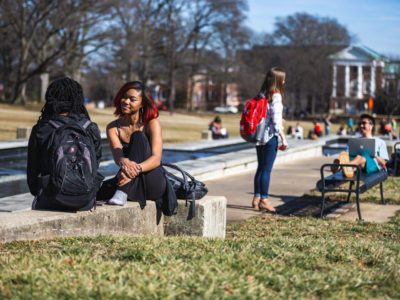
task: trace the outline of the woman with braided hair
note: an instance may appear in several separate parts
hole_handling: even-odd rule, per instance
[[[52,152],[51,145],[54,140],[54,134],[58,127],[70,124],[83,123],[87,124],[86,131],[92,142],[95,148],[95,160],[99,166],[101,155],[101,141],[100,132],[96,123],[90,122],[90,118],[84,104],[83,90],[79,83],[67,77],[53,81],[48,87],[45,96],[45,104],[41,110],[41,114],[37,123],[32,129],[28,145],[27,176],[28,184],[31,194],[35,196],[32,206],[33,209],[41,209],[64,210],[48,193],[42,192],[48,185],[49,175],[52,171],[52,157],[55,154]],[[91,198],[91,202],[85,207],[83,207],[79,210],[84,210],[91,209],[95,202],[95,195],[98,189],[98,186]],[[99,182],[96,183],[99,187],[102,175],[98,174],[97,178]]]
[[[166,188],[167,182],[160,164],[162,155],[162,139],[161,128],[158,116],[158,111],[152,99],[151,94],[143,83],[139,81],[133,81],[127,83],[122,86],[114,98],[115,114],[118,118],[110,123],[107,127],[107,134],[115,163],[119,165],[120,169],[115,178],[104,182],[97,196],[97,199],[107,200],[109,204],[118,205],[125,205],[128,200],[139,201],[142,208],[146,205],[146,199],[155,200],[162,201]]]

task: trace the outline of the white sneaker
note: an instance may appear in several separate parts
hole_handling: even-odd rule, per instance
[[[119,190],[117,190],[114,194],[113,196],[107,203],[111,205],[115,205],[124,206],[127,202],[127,194]]]

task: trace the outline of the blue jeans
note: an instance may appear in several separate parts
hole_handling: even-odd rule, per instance
[[[272,169],[277,153],[278,142],[278,138],[275,136],[270,139],[266,145],[257,146],[256,149],[257,153],[258,165],[256,173],[254,179],[254,196],[263,199],[267,199],[269,195],[269,189],[271,173]]]

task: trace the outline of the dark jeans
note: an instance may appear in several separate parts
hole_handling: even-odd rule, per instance
[[[113,195],[117,189],[123,191],[128,194],[128,199],[138,201],[143,208],[146,204],[146,200],[156,200],[162,197],[166,188],[166,180],[163,172],[161,166],[160,166],[150,171],[143,173],[122,187],[117,186],[118,179],[115,177],[104,182],[100,190],[97,195],[97,200],[109,200]],[[151,147],[147,137],[142,131],[137,131],[131,134],[130,142],[124,152],[126,157],[137,163],[143,162],[151,156]]]
[[[267,144],[258,146],[256,146],[258,165],[256,173],[254,179],[254,195],[263,199],[267,199],[269,196],[269,192],[270,178],[272,169],[277,153],[278,142],[278,138],[275,136],[269,140]]]

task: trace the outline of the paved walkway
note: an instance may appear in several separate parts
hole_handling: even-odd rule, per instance
[[[304,159],[274,166],[270,188],[271,203],[278,209],[278,214],[287,215],[295,214],[302,215],[316,215],[319,211],[319,198],[305,200],[300,197],[311,189],[315,188],[315,184],[320,177],[319,171],[321,165],[332,161],[332,157],[316,157],[318,158]],[[228,199],[227,222],[233,222],[243,220],[252,216],[259,215],[261,213],[251,208],[254,171],[248,172],[237,175],[206,181],[210,195],[220,195],[224,196]],[[361,203],[361,211],[365,221],[380,222],[386,222],[400,209],[400,205],[383,205],[367,203]],[[349,220],[357,220],[357,213],[353,205],[350,210],[336,215],[338,219]],[[345,211],[348,209],[341,209]]]

